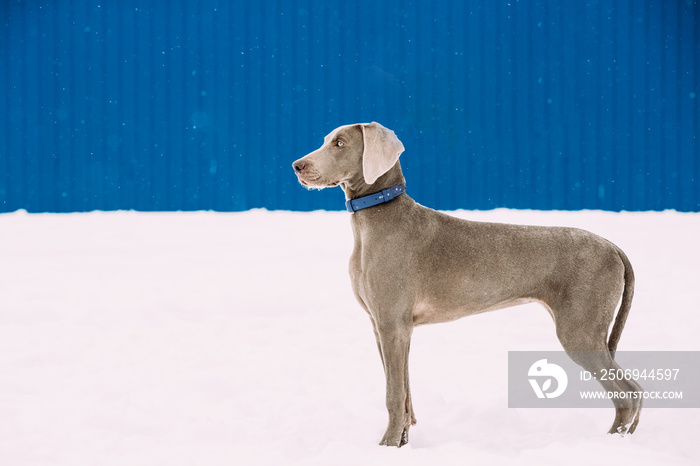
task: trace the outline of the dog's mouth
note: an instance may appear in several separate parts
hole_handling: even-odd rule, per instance
[[[305,177],[300,176],[302,175],[297,174],[298,179],[301,184],[306,187],[309,188],[321,189],[325,188],[338,186],[340,183],[336,181],[330,182],[322,180],[320,175],[317,175],[311,178]]]
[[[317,182],[320,177],[316,176],[312,178],[307,178],[300,176],[302,175],[297,175],[299,181],[303,186],[308,187],[320,187]]]

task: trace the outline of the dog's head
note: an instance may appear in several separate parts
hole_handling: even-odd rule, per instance
[[[343,183],[356,183],[360,181],[370,185],[395,165],[404,149],[403,145],[393,132],[376,122],[341,126],[325,137],[323,146],[292,164],[300,183],[306,187],[319,189],[337,186]]]

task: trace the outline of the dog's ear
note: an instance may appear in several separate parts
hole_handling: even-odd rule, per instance
[[[397,161],[400,154],[404,151],[404,147],[393,131],[388,129],[376,122],[361,125],[364,139],[363,166],[363,173],[366,184],[372,185],[378,178],[392,168]]]

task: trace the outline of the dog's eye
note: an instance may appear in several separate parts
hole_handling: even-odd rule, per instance
[[[339,140],[336,142],[336,146],[341,147],[342,147],[346,144],[343,141]]]

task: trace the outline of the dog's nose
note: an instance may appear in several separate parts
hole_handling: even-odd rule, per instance
[[[294,161],[293,166],[295,172],[301,172],[306,166],[306,162],[302,160],[299,160],[295,162]]]

